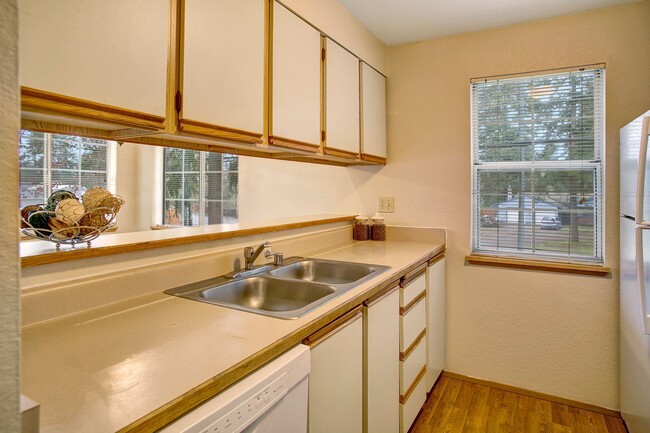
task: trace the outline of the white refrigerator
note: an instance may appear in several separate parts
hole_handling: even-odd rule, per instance
[[[620,378],[621,412],[630,433],[650,433],[650,315],[650,205],[650,155],[648,151],[648,137],[650,126],[650,110],[621,129],[620,142],[620,214],[620,270]]]

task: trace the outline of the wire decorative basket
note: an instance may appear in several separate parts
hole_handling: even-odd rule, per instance
[[[53,211],[41,210],[31,212],[27,219],[21,216],[22,225],[21,232],[28,237],[40,240],[47,240],[54,243],[58,251],[62,244],[70,245],[74,248],[77,244],[86,243],[89,248],[92,241],[98,237],[105,231],[115,226],[116,222],[115,218],[120,208],[124,204],[124,200],[114,195],[115,201],[115,206],[107,207],[97,207],[87,211],[79,217],[77,221],[64,216],[58,215]],[[40,221],[37,226],[28,221]]]

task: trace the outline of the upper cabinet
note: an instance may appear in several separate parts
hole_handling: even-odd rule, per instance
[[[170,0],[111,1],[95,0],[21,0],[19,11],[20,15],[19,56],[23,107],[51,110],[66,114],[138,127],[160,129],[164,127],[166,108],[166,91],[170,18]]]
[[[237,139],[244,142],[261,143],[264,129],[265,31],[265,0],[186,0],[185,5],[181,84],[182,108],[179,114],[179,130],[198,133],[219,137]]]
[[[321,137],[321,41],[320,32],[277,2],[274,2],[272,26],[271,101],[269,144],[276,146],[317,153],[320,147]]]
[[[335,42],[328,38],[324,38],[325,42],[325,53],[324,78],[325,96],[324,100],[325,112],[325,141],[324,154],[353,158],[358,158],[360,149],[360,96],[359,73],[359,59]]]
[[[385,77],[362,61],[361,71],[362,93],[362,143],[361,158],[370,162],[385,163],[387,154],[386,147],[386,81]]]

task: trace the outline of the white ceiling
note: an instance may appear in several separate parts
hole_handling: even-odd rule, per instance
[[[394,45],[423,40],[448,35],[491,28],[576,13],[623,3],[631,3],[639,0],[338,0],[381,40],[388,45]]]

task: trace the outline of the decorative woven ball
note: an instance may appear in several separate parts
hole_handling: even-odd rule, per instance
[[[30,215],[32,212],[41,211],[44,209],[41,205],[29,205],[24,207],[20,210],[21,220],[21,228],[28,228],[29,226],[28,220]]]
[[[79,226],[83,226],[81,228],[82,235],[95,230],[88,228],[101,228],[107,225],[109,221],[103,209],[98,209],[96,210],[90,210],[85,213],[78,223]],[[112,215],[108,215],[109,219]]]
[[[79,230],[75,227],[70,227],[67,223],[60,220],[56,218],[50,218],[49,223],[49,227],[52,231],[52,237],[63,240],[70,239],[74,238],[79,235]]]
[[[76,224],[83,216],[86,211],[83,205],[76,199],[72,198],[68,198],[61,201],[57,204],[55,212],[57,219],[63,222]]]
[[[101,204],[105,199],[113,197],[111,193],[105,189],[100,187],[95,187],[88,190],[84,193],[82,197],[82,201],[84,205],[87,210],[91,210],[101,206]]]
[[[47,205],[45,207],[46,210],[51,211],[55,211],[57,204],[61,201],[67,199],[73,199],[78,200],[75,194],[69,191],[65,190],[57,190],[52,193],[49,197],[47,201]]]

